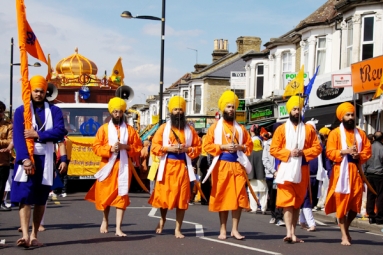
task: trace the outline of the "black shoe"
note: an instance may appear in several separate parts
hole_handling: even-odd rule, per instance
[[[11,208],[6,206],[4,203],[5,202],[1,203],[0,207],[0,211],[11,211],[12,209]]]
[[[376,219],[374,218],[369,218],[369,223],[371,224],[375,224],[376,223]]]

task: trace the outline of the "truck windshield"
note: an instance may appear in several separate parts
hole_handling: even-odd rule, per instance
[[[61,108],[63,115],[64,119],[65,127],[68,131],[68,135],[79,135],[94,136],[96,133],[98,128],[103,124],[110,120],[110,115],[107,109],[99,109],[95,108],[91,109],[87,108]]]

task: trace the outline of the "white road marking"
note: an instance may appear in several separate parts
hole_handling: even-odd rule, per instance
[[[383,236],[383,234],[374,233],[370,232],[364,232],[367,234],[375,235],[379,236]]]
[[[185,223],[195,225],[196,233],[196,237],[198,237],[201,239],[209,241],[216,242],[224,244],[241,248],[260,252],[268,254],[281,255],[281,253],[279,253],[262,249],[260,249],[248,246],[232,243],[216,239],[205,237],[204,238],[204,234],[203,225],[198,223],[187,221],[183,221],[183,223]],[[148,215],[150,217],[156,218],[160,218],[160,216],[156,216],[155,214],[157,210],[157,208],[152,208]],[[165,220],[176,221],[175,219],[169,218],[165,218],[167,219]]]
[[[264,253],[277,255],[281,255],[281,253],[274,252],[266,250],[256,248],[247,246],[234,243],[232,243],[216,239],[205,237],[199,237],[202,239],[210,241],[219,243],[224,244],[241,248],[251,250],[260,252]]]
[[[328,225],[320,221],[316,220],[314,221],[319,225],[324,226]]]

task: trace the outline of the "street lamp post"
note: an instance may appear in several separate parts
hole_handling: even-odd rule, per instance
[[[13,36],[11,39],[11,48],[10,65],[10,92],[9,115],[9,119],[12,119],[12,114],[13,108],[12,110],[13,98],[13,66],[18,65],[19,67],[20,63],[13,63],[13,44],[14,46]],[[32,65],[28,64],[28,66],[40,67],[42,65],[38,62],[37,62]]]
[[[163,120],[162,116],[163,114],[163,94],[164,72],[164,55],[165,33],[165,12],[166,0],[162,0],[162,17],[160,18],[152,16],[140,15],[136,16],[132,16],[130,12],[128,11],[124,11],[121,15],[121,17],[131,19],[131,18],[142,19],[156,20],[161,21],[161,52],[160,71],[160,84],[159,99],[160,103],[159,116],[159,124],[162,124]]]

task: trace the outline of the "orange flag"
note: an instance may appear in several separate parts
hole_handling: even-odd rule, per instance
[[[32,129],[32,117],[30,105],[31,95],[31,90],[29,82],[28,63],[28,57],[27,52],[36,58],[46,63],[47,62],[39,44],[35,36],[26,19],[26,14],[25,9],[24,0],[16,0],[16,8],[18,27],[19,42],[20,56],[20,66],[22,81],[22,97],[24,105],[24,125],[26,130]],[[30,157],[30,160],[34,163],[33,153],[34,149],[34,139],[26,139],[26,143],[28,152]]]

